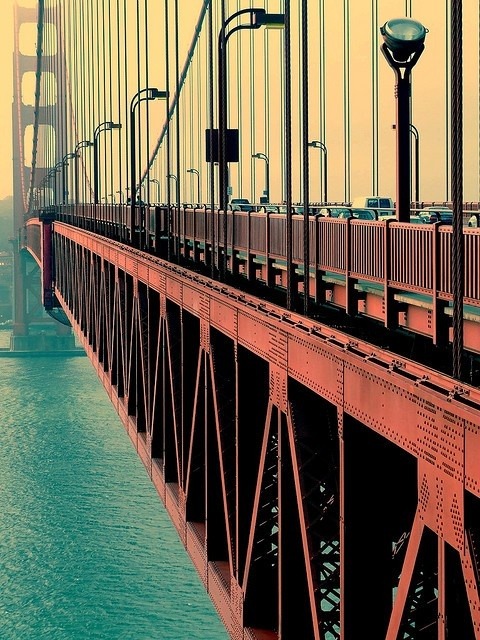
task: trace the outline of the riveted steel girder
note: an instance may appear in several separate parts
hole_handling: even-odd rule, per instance
[[[203,582],[232,638],[330,640],[421,638],[480,638],[479,560],[480,528],[480,391],[342,333],[191,272],[81,230],[55,223],[56,293],[95,366]]]

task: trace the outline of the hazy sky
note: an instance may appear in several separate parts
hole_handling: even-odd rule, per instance
[[[445,135],[445,89],[444,85],[445,65],[444,49],[445,37],[443,26],[445,15],[445,0],[411,0],[412,14],[429,28],[425,51],[413,74],[413,120],[421,132],[421,178],[423,199],[442,199],[445,188],[445,155],[441,143]],[[478,3],[471,0],[464,0],[464,58],[466,74],[464,102],[465,124],[471,131],[465,138],[465,175],[464,192],[465,200],[476,200],[478,196],[478,74]],[[2,8],[2,37],[0,43],[0,61],[2,72],[2,91],[0,95],[0,111],[2,142],[0,157],[0,199],[12,194],[12,149],[11,138],[13,79],[13,12],[14,0],[0,0]],[[394,76],[384,60],[379,59],[379,75],[385,79],[381,96],[381,106],[391,114],[382,139],[384,144],[380,149],[381,171],[385,173],[382,165],[394,162],[394,134],[391,130],[390,120],[394,122]],[[354,123],[361,112],[361,104],[368,103],[368,96],[362,96],[361,76],[354,72],[351,79],[352,101],[352,144],[354,159],[369,147],[355,137],[362,128]],[[368,46],[358,36],[362,16],[357,15],[362,3],[351,0],[350,5],[352,28],[351,54],[361,61],[361,55],[369,51]],[[379,4],[381,25],[386,17],[396,17],[408,3],[398,0],[382,0]],[[327,87],[327,111],[331,114],[335,113],[333,102],[337,101],[339,88],[334,85],[335,79],[330,73],[330,83]],[[360,181],[368,185],[368,177],[362,178],[363,173],[367,174],[368,163],[363,167],[356,162],[352,167],[354,196]],[[188,6],[191,11],[193,4],[197,7],[193,13],[197,16],[200,0],[180,0],[180,14]],[[331,133],[329,140],[329,153],[332,169],[335,158],[335,133]],[[315,164],[321,156],[312,153],[311,173],[319,172]],[[326,3],[331,9],[343,5],[342,0],[332,0],[332,4]],[[22,6],[36,6],[36,0],[20,0]],[[388,195],[395,196],[392,179],[387,185]],[[371,61],[366,58],[364,68],[369,70]],[[193,29],[190,25],[187,32],[189,38]],[[336,22],[341,28],[341,15]],[[343,151],[340,145],[338,150],[337,156]],[[266,6],[273,1],[265,0]],[[313,200],[317,194],[311,193]],[[370,35],[367,29],[365,38]],[[357,53],[360,46],[362,54]]]
[[[0,40],[0,66],[2,78],[2,89],[0,96],[1,147],[0,154],[0,200],[12,194],[12,136],[11,127],[12,123],[13,71],[13,0],[2,0],[2,36]]]

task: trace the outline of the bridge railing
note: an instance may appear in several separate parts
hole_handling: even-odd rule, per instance
[[[399,223],[394,220],[371,221],[310,216],[308,222],[309,246],[308,257],[310,270],[320,275],[330,272],[343,276],[346,283],[350,279],[383,284],[388,287],[440,297],[447,301],[452,300],[452,227],[444,224],[421,224]],[[179,236],[184,255],[192,257],[188,246],[202,246],[202,256],[222,251],[224,242],[224,213],[199,207],[178,210],[173,205],[168,213],[168,207],[137,208],[135,222],[137,226],[147,225],[145,233],[153,238],[159,235]],[[227,211],[227,250],[231,266],[241,253],[269,265],[271,261],[285,262],[287,258],[287,215],[280,213],[262,212]],[[131,208],[121,205],[70,205],[56,208],[57,219],[112,238],[133,243],[129,236]],[[464,288],[465,302],[480,307],[480,275],[478,267],[480,255],[480,230],[464,227]],[[304,261],[304,216],[292,215],[292,258],[296,268],[301,269]],[[154,252],[158,249],[153,240],[145,245]]]
[[[437,236],[438,224],[432,225],[414,225],[402,223],[389,223],[390,238],[389,247],[390,280],[397,285],[405,283],[410,289],[425,292],[431,292],[434,286],[433,271],[434,265],[433,258],[435,254],[435,244]]]

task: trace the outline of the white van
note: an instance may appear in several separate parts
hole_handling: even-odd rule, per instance
[[[353,199],[352,204],[352,208],[367,208],[379,210],[380,209],[395,210],[393,199],[389,197],[379,196],[358,196]]]

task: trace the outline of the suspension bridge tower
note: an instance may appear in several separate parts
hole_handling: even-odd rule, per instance
[[[35,351],[56,352],[76,349],[71,327],[60,308],[55,308],[49,313],[45,312],[42,296],[41,269],[27,249],[28,217],[33,205],[37,205],[41,188],[46,189],[46,169],[35,160],[42,157],[35,152],[44,145],[54,143],[58,157],[61,157],[61,138],[47,121],[48,97],[42,94],[41,54],[59,58],[51,68],[64,70],[60,35],[53,19],[49,20],[48,10],[44,8],[44,1],[40,0],[35,8],[21,7],[16,2],[14,6],[13,99],[13,141],[13,221],[14,235],[12,239],[14,272],[13,285],[13,329],[10,341],[10,351]],[[66,99],[59,90],[57,77],[56,108],[65,107],[60,103]],[[35,42],[34,33],[36,28],[36,51],[31,51],[24,44]],[[40,27],[39,12],[44,12],[44,27]],[[44,28],[50,29],[49,38],[45,41]],[[34,96],[27,95],[34,85]],[[38,238],[40,247],[43,252],[42,238]],[[43,51],[47,44],[51,51]]]

